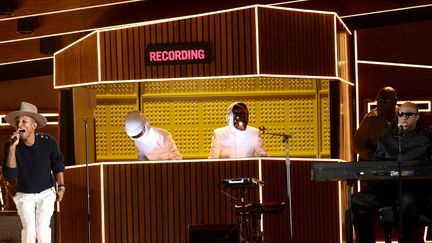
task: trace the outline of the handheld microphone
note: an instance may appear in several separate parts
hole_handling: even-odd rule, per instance
[[[15,142],[18,138],[16,135],[14,136],[13,137],[10,141],[10,144],[16,143]],[[18,133],[22,133],[25,132],[25,129],[19,128],[18,131]]]
[[[262,133],[262,134],[266,134],[266,128],[264,126],[260,126],[259,129]]]

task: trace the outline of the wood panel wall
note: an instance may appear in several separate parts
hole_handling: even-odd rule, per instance
[[[226,12],[184,19],[105,32],[101,32],[102,55],[106,58],[102,58],[102,80],[124,80],[170,78],[194,77],[251,74],[256,73],[256,61],[255,52],[256,48],[255,37],[255,15],[254,8],[248,8],[243,10]],[[174,65],[146,66],[144,56],[145,48],[154,45],[181,44],[208,43],[210,47],[211,63],[205,64],[188,64]]]
[[[337,67],[337,76],[343,80],[353,82],[354,79],[352,69],[352,62],[353,58],[352,51],[353,50],[352,46],[352,42],[351,33],[347,29],[347,28],[341,20],[335,17],[336,25],[336,46],[335,48],[337,52],[337,62],[335,66]]]
[[[339,216],[338,187],[337,182],[317,182],[311,180],[311,166],[312,162],[293,162],[291,166],[291,180],[293,219],[293,242],[305,242],[314,243],[312,242],[332,243],[341,242],[339,235]]]
[[[188,243],[188,225],[234,224],[238,221],[232,207],[240,197],[240,191],[236,189],[226,189],[220,184],[222,178],[250,177],[259,178],[259,166],[261,162],[262,178],[265,182],[263,189],[263,202],[278,201],[288,202],[285,159],[253,159],[251,160],[232,160],[228,161],[218,160],[184,161],[164,163],[150,163],[134,162],[115,164],[100,163],[90,165],[91,237],[92,242],[117,242]],[[333,202],[337,201],[337,185],[331,182],[310,182],[310,161],[294,161],[291,169],[293,196],[293,242],[326,242],[331,243],[338,242],[338,207]],[[68,186],[68,192],[61,204],[60,219],[61,242],[86,242],[87,233],[85,179],[85,167],[71,167],[66,170],[66,182]],[[264,215],[264,234],[267,243],[289,242],[289,206],[281,213]],[[247,189],[246,202],[259,201],[259,194],[256,189]]]
[[[162,243],[187,242],[187,230],[189,225],[236,223],[236,217],[232,210],[235,201],[221,193],[224,189],[220,183],[222,178],[243,177],[250,175],[257,175],[258,171],[257,163],[249,161],[238,161],[230,163],[224,162],[173,163],[109,166],[104,169],[106,194],[105,200],[107,211],[116,213],[107,215],[105,219],[107,234],[106,242],[158,242]],[[256,191],[248,190],[248,198],[253,201],[258,200]],[[225,191],[238,198],[238,191],[227,190]]]
[[[334,14],[296,11],[288,11],[279,9],[265,8],[259,8],[259,50],[260,74],[267,74],[301,75],[322,76],[335,76],[335,63],[334,26]]]
[[[55,55],[54,62],[54,87],[63,85],[72,84],[76,85],[85,83],[96,82],[99,78],[98,74],[99,70],[98,55],[98,35],[96,33],[87,36],[80,41],[74,44],[72,48],[67,48],[62,51],[60,55]]]
[[[267,74],[337,77],[336,73],[335,28],[335,14],[331,13],[304,11],[263,6],[251,6],[243,8],[218,12],[179,19],[171,19],[154,23],[147,23],[116,29],[99,31],[91,34],[98,37],[87,38],[80,42],[99,41],[100,47],[100,66],[96,67],[100,69],[101,73],[100,79],[95,76],[97,72],[92,64],[97,61],[93,55],[95,51],[87,48],[96,48],[97,44],[85,45],[78,42],[55,55],[55,59],[59,59],[63,65],[56,65],[56,69],[65,68],[69,70],[56,72],[56,86],[83,84],[83,82],[130,81],[142,81],[152,79],[208,77]],[[210,49],[210,62],[197,64],[167,64],[156,66],[150,66],[145,61],[145,49],[150,46],[161,46],[183,44],[200,44],[207,43]],[[340,32],[348,32],[343,27]],[[90,52],[91,56],[82,53]],[[69,54],[74,53],[75,57]],[[75,49],[72,53],[70,49]]]
[[[101,211],[102,198],[101,197],[101,181],[100,166],[89,166],[89,186],[90,190],[89,199],[90,205],[88,213],[87,208],[87,198],[86,167],[84,166],[72,167],[74,168],[69,167],[65,172],[65,184],[67,184],[67,191],[60,205],[60,212],[58,216],[59,228],[60,242],[87,242],[89,229],[90,229],[91,242],[102,242],[102,226],[101,221],[103,215]]]

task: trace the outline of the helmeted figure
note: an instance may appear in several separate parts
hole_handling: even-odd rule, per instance
[[[251,157],[255,156],[264,157],[268,156],[267,152],[264,149],[263,141],[259,133],[259,129],[249,126],[248,126],[250,115],[247,107],[244,103],[236,102],[230,105],[227,110],[226,117],[228,125],[224,127],[215,129],[214,132],[211,145],[211,149],[208,158],[236,158]]]
[[[125,122],[125,130],[129,137],[134,141],[138,154],[138,160],[180,160],[183,158],[179,152],[171,135],[168,131],[164,129],[151,126],[148,120],[145,115],[137,111],[132,111],[127,114]]]

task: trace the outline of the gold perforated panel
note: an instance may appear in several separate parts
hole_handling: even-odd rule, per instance
[[[152,124],[158,124],[158,126],[169,127],[169,126],[174,119],[174,115],[171,119],[171,112],[170,103],[169,101],[165,101],[161,100],[163,101],[150,101],[143,104],[143,111],[149,120],[151,125]]]
[[[289,141],[289,150],[290,156],[301,157],[328,157],[330,153],[330,133],[328,94],[328,80],[298,79],[273,78],[251,78],[163,81],[141,83],[141,97],[142,110],[153,126],[164,128],[171,132],[178,148],[184,158],[206,158],[209,152],[212,134],[214,129],[226,125],[226,110],[231,103],[239,101],[247,104],[251,117],[249,125],[256,127],[265,126],[268,134],[263,135],[265,147],[270,156],[285,156],[286,145],[280,135],[289,134],[293,136]],[[122,84],[119,88],[112,84],[107,87],[97,87],[97,106],[95,112],[97,128],[97,160],[136,159],[136,152],[133,143],[126,135],[124,131],[124,118],[127,112],[138,108],[139,99],[137,84]],[[120,90],[125,90],[123,95]]]
[[[322,143],[322,151],[320,152],[326,152],[330,151],[330,117],[327,115],[323,116],[322,117],[322,122],[321,135],[322,139],[320,140]],[[322,112],[326,114],[330,114],[329,105],[329,100],[326,95],[326,97],[321,97],[320,101],[321,101]]]
[[[104,96],[115,95],[122,97],[126,95],[136,95],[137,89],[138,84],[130,83],[122,83],[124,84],[106,85],[96,85],[91,87],[95,89],[97,95],[99,98],[103,98]]]
[[[138,109],[137,100],[138,84],[117,84],[115,85],[99,85],[92,87],[95,89],[97,102],[94,112],[96,126],[96,151],[97,161],[122,160],[136,159],[137,157],[134,144],[132,140],[130,140],[124,130],[124,122],[127,112]]]
[[[143,86],[143,93],[149,94],[168,93],[169,91],[169,83],[167,82],[148,82],[146,86]]]

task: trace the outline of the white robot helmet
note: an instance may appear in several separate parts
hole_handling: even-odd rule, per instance
[[[142,136],[148,128],[149,124],[148,119],[141,112],[137,111],[132,111],[127,114],[125,121],[125,130],[128,136],[132,138],[132,139],[136,139]]]

